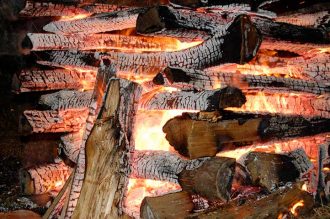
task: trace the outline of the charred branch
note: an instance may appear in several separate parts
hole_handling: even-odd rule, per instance
[[[226,87],[226,88],[214,90],[207,90],[198,92],[190,91],[159,92],[152,91],[143,95],[140,104],[140,109],[155,110],[174,109],[178,109],[212,111],[222,109],[228,107],[239,107],[243,105],[246,101],[245,97],[242,92],[238,89],[233,87]]]

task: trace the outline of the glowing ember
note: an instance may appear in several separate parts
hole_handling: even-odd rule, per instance
[[[62,16],[59,20],[63,21],[67,21],[74,20],[83,19],[90,16],[92,14],[77,14],[79,15],[69,16]]]
[[[321,170],[326,171],[330,171],[330,168],[329,167],[325,167]]]
[[[300,200],[299,202],[295,203],[292,207],[291,209],[290,207],[290,211],[294,216],[298,216],[297,208],[300,207],[304,206],[304,200]]]
[[[301,189],[304,191],[308,191],[307,184],[305,183],[303,184]]]
[[[60,187],[64,184],[63,183],[62,181],[57,181],[57,183],[56,181],[54,185],[55,187],[56,188]]]

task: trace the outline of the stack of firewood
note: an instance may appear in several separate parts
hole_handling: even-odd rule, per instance
[[[309,192],[329,195],[329,176],[321,171],[328,162],[328,135],[330,124],[329,78],[330,72],[330,39],[327,31],[328,15],[322,6],[330,7],[324,2],[309,8],[309,0],[297,8],[289,4],[290,14],[276,4],[267,1],[253,2],[241,0],[233,1],[185,1],[157,2],[155,7],[141,7],[139,0],[112,5],[91,1],[87,3],[73,0],[47,2],[27,1],[26,6],[20,13],[22,17],[54,17],[53,21],[43,27],[43,33],[28,33],[22,45],[38,58],[32,68],[25,69],[13,78],[13,88],[15,92],[55,91],[41,95],[39,103],[43,110],[26,110],[20,122],[21,133],[63,133],[59,147],[63,161],[21,171],[21,179],[24,190],[27,194],[39,194],[62,188],[44,217],[105,218],[118,218],[126,214],[139,215],[124,205],[128,178],[156,179],[179,184],[183,191],[143,199],[140,215],[144,218],[214,218],[216,214],[224,218],[277,217],[281,214],[303,214],[313,207],[315,199],[296,182],[308,179]],[[178,110],[197,110],[199,113],[185,113],[168,121],[163,128],[167,140],[177,152],[151,151],[135,151],[133,135],[135,113],[139,110]],[[253,149],[239,159],[225,157],[224,152],[248,147]],[[297,202],[303,202],[304,206],[297,211],[290,211]],[[266,145],[268,150],[262,151],[260,145]],[[281,153],[276,153],[275,146],[280,147]]]

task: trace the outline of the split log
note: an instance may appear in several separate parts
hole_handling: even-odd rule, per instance
[[[206,72],[197,70],[189,69],[167,68],[162,72],[156,76],[153,81],[157,84],[162,84],[166,86],[170,86],[180,88],[187,88],[199,90],[207,89],[205,90],[213,89],[217,87],[229,86],[233,86],[240,87],[242,90],[244,87],[251,88],[265,88],[269,89],[274,88],[287,89],[295,91],[309,92],[317,94],[326,93],[330,93],[330,86],[327,86],[320,83],[288,78],[281,78],[272,76],[268,76],[231,73],[217,72],[219,71],[211,72]]]
[[[260,152],[250,152],[246,157],[244,163],[249,173],[252,180],[253,185],[265,187],[268,191],[272,191],[280,186],[284,185],[288,182],[294,182],[299,178],[300,174],[296,167],[293,163],[293,159],[288,156],[279,154],[275,154]]]
[[[110,50],[118,50],[126,52],[144,52],[167,51],[173,51],[180,50],[180,46],[183,44],[177,39],[174,39],[169,37],[159,36],[155,37],[139,36],[128,36],[116,34],[104,34],[76,35],[74,36],[58,34],[38,33],[28,33],[25,41],[29,41],[29,44],[32,45],[30,49],[33,51],[54,50],[103,50],[101,51]],[[195,42],[196,45],[203,41],[199,41]],[[194,46],[193,42],[190,43]]]
[[[127,176],[129,172],[129,164],[127,158],[127,152],[132,150],[132,128],[136,107],[136,103],[139,97],[140,90],[137,84],[122,80],[115,79],[111,79],[106,94],[105,101],[98,118],[96,122],[97,126],[94,127],[87,141],[86,152],[87,163],[86,174],[76,208],[73,213],[72,218],[87,218],[91,217],[102,218],[117,218],[122,217],[122,201],[128,180]],[[70,217],[72,210],[70,205],[66,215]],[[106,208],[101,206],[109,206]]]
[[[49,94],[42,95],[39,100],[38,104],[50,110],[61,110],[77,108],[83,108],[87,107],[91,104],[93,91],[92,93],[92,91],[83,92],[70,90],[62,90],[57,92]]]
[[[255,200],[251,199],[246,201],[243,205],[240,203],[231,205],[229,204],[219,208],[210,210],[204,212],[192,214],[185,218],[203,219],[214,218],[220,217],[224,219],[241,218],[276,218],[280,215],[287,214],[296,216],[300,215],[304,215],[312,209],[314,205],[314,197],[307,192],[300,189],[300,186],[295,185],[291,187],[286,187],[282,188],[275,192],[263,198]],[[297,203],[302,203],[303,205],[299,207],[293,207]]]
[[[24,169],[20,170],[20,184],[24,193],[28,195],[34,195],[43,194],[53,190],[58,191],[62,188],[65,182],[70,175],[71,171],[71,168],[65,165],[63,161],[59,163],[49,164],[28,169]]]
[[[261,32],[263,35],[283,40],[294,41],[305,43],[319,43],[321,44],[330,42],[330,39],[326,31],[319,28],[313,28],[303,27],[295,25],[284,23],[278,22],[274,22],[273,20],[263,17],[256,16],[252,16],[251,19],[256,26]]]
[[[182,218],[186,218],[193,209],[194,205],[190,196],[187,192],[180,192],[172,193],[157,197],[145,197],[141,205],[140,212],[141,218],[146,219],[160,219],[164,218],[171,219]]]
[[[131,173],[130,178],[151,179],[156,180],[167,181],[179,184],[179,174],[184,170],[189,171],[200,167],[208,158],[204,158],[193,160],[187,160],[182,158],[176,154],[171,152],[163,151],[135,151],[131,159],[132,166],[131,167]]]
[[[234,173],[235,175],[235,159],[223,157],[216,157],[207,160],[198,168],[191,170],[183,170],[179,175],[179,182],[183,190],[187,191],[191,194],[197,194],[210,200],[214,200],[221,199],[224,201],[228,201],[230,197],[231,193],[231,189]]]
[[[214,90],[207,90],[198,92],[190,91],[159,92],[159,90],[150,92],[143,95],[140,104],[139,109],[154,110],[183,109],[188,110],[203,110],[212,111],[222,109],[228,107],[240,107],[245,103],[246,99],[241,90],[237,88],[231,87],[226,87],[226,88]]]
[[[308,117],[317,116],[325,118],[330,118],[330,108],[329,104],[330,96],[329,94],[319,96],[312,94],[292,93],[294,92],[288,93],[280,91],[275,91],[267,90],[267,92],[255,91],[248,91],[244,92],[247,100],[245,104],[239,109],[235,108],[227,108],[233,111],[262,114],[276,113],[279,114],[301,116]]]
[[[328,132],[323,128],[329,126],[329,119],[320,119],[316,118],[307,120],[301,117],[283,117],[279,116],[254,118],[255,117],[241,117],[238,115],[234,115],[227,119],[225,115],[217,122],[197,119],[192,117],[196,114],[185,115],[176,117],[170,120],[164,125],[163,130],[166,134],[166,138],[173,147],[182,155],[193,159],[208,156],[215,156],[217,152],[234,148],[245,144],[249,142],[257,142],[261,140],[281,139],[302,136],[307,136],[319,133]]]
[[[79,71],[90,71],[97,72],[98,68],[100,65],[100,60],[98,60],[98,53],[89,52],[85,52],[63,51],[52,51],[48,53],[46,57],[40,57],[41,60],[38,60],[37,63],[42,65],[46,65],[50,66],[63,68],[71,70],[79,69]]]
[[[53,70],[23,70],[18,76],[14,75],[12,88],[17,92],[21,92],[42,91],[46,90],[69,89],[80,89],[89,90],[93,88],[96,76],[96,71],[84,71],[86,72],[72,70],[60,69],[55,69]]]
[[[65,155],[65,156],[73,162],[76,163],[81,145],[83,140],[83,130],[78,131],[80,132],[75,132],[66,134],[62,136],[61,137],[61,142],[59,147],[61,150]]]
[[[120,30],[135,27],[136,20],[139,13],[145,9],[133,8],[135,9],[129,9],[107,13],[97,14],[93,16],[81,19],[74,20],[70,20],[54,21],[44,26],[43,28],[45,31],[55,33],[67,35],[72,34],[87,34],[107,32],[115,30]]]
[[[86,119],[88,114],[88,109],[86,108],[77,109],[55,110],[38,111],[36,110],[28,110],[24,111],[24,118],[21,119],[19,128],[21,132],[25,133],[34,133],[65,132],[76,132],[80,130],[84,125],[86,123]]]
[[[116,74],[114,67],[108,63],[100,63],[102,64],[98,71],[96,79],[94,92],[93,97],[93,104],[90,105],[89,109],[89,113],[86,121],[85,130],[83,134],[82,142],[79,151],[73,178],[68,194],[67,200],[63,208],[62,213],[65,217],[71,217],[76,206],[78,201],[79,195],[81,191],[84,177],[85,177],[86,163],[85,147],[87,140],[91,133],[96,122],[97,117],[105,100],[104,95],[106,93],[110,79]]]
[[[25,8],[19,12],[19,15],[25,17],[48,17],[53,16],[58,17],[62,17],[62,20],[69,19],[74,19],[77,15],[78,17],[85,16],[89,16],[95,13],[99,13],[110,12],[123,9],[123,7],[115,5],[107,4],[95,4],[82,6],[74,5],[70,5],[58,3],[46,2],[26,1]]]

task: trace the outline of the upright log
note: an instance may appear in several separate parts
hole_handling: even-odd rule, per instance
[[[124,193],[128,182],[129,164],[127,157],[128,151],[133,150],[132,139],[132,128],[136,107],[136,103],[139,97],[140,90],[138,85],[124,80],[111,79],[106,94],[105,101],[94,127],[87,141],[86,150],[86,162],[87,164],[85,177],[79,199],[72,218],[119,218],[123,217],[122,206],[122,202],[124,197]]]

